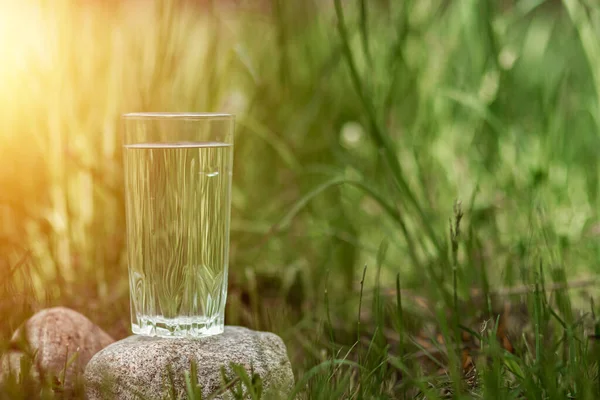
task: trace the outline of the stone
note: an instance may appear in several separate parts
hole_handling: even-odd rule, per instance
[[[285,346],[281,338],[272,333],[254,331],[242,327],[226,326],[224,333],[197,339],[171,338],[162,338],[143,336],[132,336],[115,343],[96,354],[87,366],[85,373],[85,386],[87,398],[91,400],[108,399],[123,400],[143,398],[154,399],[170,398],[187,399],[186,376],[194,362],[197,369],[197,382],[203,398],[220,393],[213,400],[234,398],[230,391],[223,392],[222,368],[229,379],[234,377],[231,367],[231,363],[242,366],[251,377],[250,371],[259,375],[262,381],[263,399],[282,398],[290,393],[294,384],[294,377]]]
[[[82,314],[65,307],[55,307],[40,311],[27,320],[24,324],[15,331],[11,340],[11,349],[2,358],[1,363],[0,378],[5,378],[9,373],[16,374],[20,373],[21,358],[27,355],[34,357],[33,363],[34,367],[31,372],[35,378],[39,378],[40,374],[47,376],[54,376],[66,391],[72,389],[77,379],[83,372],[90,359],[99,351],[115,341],[108,334]]]

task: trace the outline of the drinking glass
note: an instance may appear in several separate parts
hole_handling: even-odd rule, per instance
[[[127,241],[132,324],[133,334],[166,337],[201,337],[222,333],[224,328],[224,313],[227,291],[233,149],[234,117],[228,114],[208,113],[132,113],[123,115],[124,129],[124,159]]]

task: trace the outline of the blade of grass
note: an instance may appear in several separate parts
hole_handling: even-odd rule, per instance
[[[370,49],[369,42],[368,16],[368,10],[367,5],[365,0],[360,0],[360,28],[363,47],[364,52],[369,66],[372,62]]]
[[[362,366],[355,362],[348,360],[330,359],[332,360],[327,360],[313,367],[305,373],[295,386],[294,389],[288,397],[288,399],[295,399],[301,393],[308,382],[315,376],[323,370],[325,370],[333,366],[344,365],[358,369],[363,370],[365,369]]]
[[[385,211],[400,225],[404,224],[402,215],[393,207],[385,201],[381,195],[364,183],[360,181],[337,177],[327,181],[317,187],[305,195],[295,203],[285,215],[275,224],[271,228],[264,238],[262,242],[258,247],[262,248],[267,241],[271,236],[288,227],[292,220],[308,205],[311,200],[330,188],[344,184],[348,184],[357,187],[372,197],[376,202],[380,204]],[[408,231],[402,231],[408,236]],[[417,265],[418,265],[418,260],[416,260]],[[407,241],[410,241],[410,237]]]
[[[334,0],[334,4],[337,18],[337,27],[342,41],[343,51],[350,73],[353,85],[366,112],[369,122],[370,129],[368,130],[371,134],[377,147],[383,152],[385,160],[392,172],[392,178],[401,193],[408,199],[408,203],[413,207],[418,214],[427,233],[440,255],[444,253],[441,245],[429,218],[421,206],[421,204],[406,181],[400,164],[397,155],[394,143],[388,135],[384,133],[377,118],[373,103],[368,99],[355,63],[350,45],[350,41],[343,10],[340,0]]]
[[[364,285],[365,278],[367,269],[366,263],[363,269],[362,277],[360,283],[360,287],[359,304],[358,308],[357,327],[357,343],[361,343],[361,323],[362,305]],[[358,363],[362,365],[362,357],[361,346],[358,349]],[[360,396],[362,396],[362,385],[359,390],[360,390]],[[360,379],[360,370],[359,372],[359,381]]]
[[[587,13],[584,6],[580,0],[561,0],[567,11],[569,16],[577,30],[581,43],[588,61],[592,77],[596,91],[597,113],[600,117],[600,46],[597,34]]]

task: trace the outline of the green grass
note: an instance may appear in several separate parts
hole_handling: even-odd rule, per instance
[[[231,261],[227,322],[276,332],[285,340],[297,380],[295,392],[311,399],[442,398],[445,392],[457,398],[597,399],[600,395],[597,292],[594,282],[599,259],[600,102],[600,5],[592,0],[428,1],[270,1],[232,8],[165,1],[136,12],[134,6],[93,4],[76,7],[66,2],[40,8],[50,23],[37,23],[37,6],[6,6],[23,28],[1,39],[7,60],[0,69],[4,89],[0,93],[0,312],[0,341],[6,349],[11,333],[28,316],[42,307],[61,304],[81,311],[118,339],[129,334],[119,116],[122,112],[155,110],[232,111],[238,115],[235,157]],[[27,381],[4,383],[2,398],[62,398],[60,393]],[[31,51],[29,45],[38,42],[37,33],[49,42]],[[507,334],[515,352],[508,352],[500,339]],[[476,369],[464,368],[466,347]],[[235,382],[253,385],[251,375]],[[192,399],[196,383],[187,378]]]

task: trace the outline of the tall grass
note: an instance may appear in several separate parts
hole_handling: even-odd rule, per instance
[[[76,6],[63,1],[52,7],[30,5],[18,18],[41,21],[32,25],[44,41],[24,67],[4,66],[1,73],[12,74],[2,94],[0,152],[5,166],[0,174],[0,267],[10,278],[2,281],[3,314],[9,319],[0,332],[5,339],[23,317],[45,304],[65,303],[87,313],[118,338],[126,335],[128,318],[118,114],[123,112],[151,110],[232,111],[238,114],[234,179],[230,292],[226,314],[229,323],[273,330],[285,338],[297,376],[297,390],[312,398],[439,398],[444,395],[507,398],[594,398],[598,396],[597,347],[591,338],[597,309],[588,305],[596,290],[567,291],[567,282],[580,277],[588,281],[597,271],[600,101],[598,43],[600,7],[584,0],[482,2],[429,0],[332,2],[274,0],[251,8],[159,1],[152,8],[133,3]],[[453,207],[457,199],[463,201],[460,231]],[[18,295],[36,294],[29,304]],[[5,38],[12,45],[27,37]],[[449,235],[448,218],[455,218]]]

